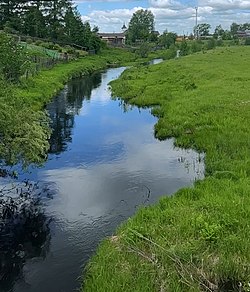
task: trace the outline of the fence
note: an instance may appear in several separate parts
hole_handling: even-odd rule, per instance
[[[29,61],[27,62],[26,63],[24,67],[26,67],[23,77],[27,79],[32,76],[32,77],[36,75],[43,69],[50,69],[56,65],[57,64],[61,63],[65,63],[71,60],[75,59],[76,58],[72,55],[65,53],[60,53],[57,51],[34,45],[25,43],[26,42],[20,42],[21,46],[25,48],[32,51],[32,50],[37,52],[38,54],[34,54],[34,55],[29,57]],[[40,52],[44,56],[38,56]]]

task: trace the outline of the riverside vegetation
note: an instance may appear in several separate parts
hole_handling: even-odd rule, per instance
[[[196,291],[249,291],[250,281],[250,181],[250,131],[249,127],[250,113],[250,78],[249,74],[250,52],[248,47],[219,48],[205,53],[199,53],[156,65],[129,69],[123,73],[120,79],[111,83],[114,96],[121,96],[125,102],[142,107],[152,107],[152,113],[160,119],[155,126],[155,136],[160,139],[175,137],[175,146],[195,149],[200,152],[205,152],[206,176],[204,180],[195,182],[193,187],[180,190],[174,196],[162,198],[157,205],[140,209],[134,217],[130,219],[118,229],[116,235],[104,241],[88,266],[83,287],[84,291]]]
[[[33,57],[34,51],[30,51],[21,46],[10,36],[0,32],[0,99],[1,103],[0,108],[1,117],[0,122],[0,131],[1,135],[0,148],[0,166],[7,165],[14,165],[20,162],[23,166],[27,166],[31,163],[42,163],[46,158],[46,154],[49,146],[48,141],[50,134],[49,121],[43,110],[43,106],[60,90],[69,79],[90,73],[105,68],[110,64],[117,64],[123,62],[128,62],[134,59],[134,55],[126,51],[115,49],[104,49],[97,55],[91,56],[87,56],[65,63],[56,64],[53,68],[44,69],[32,77],[24,78],[26,68],[30,66],[30,56]]]

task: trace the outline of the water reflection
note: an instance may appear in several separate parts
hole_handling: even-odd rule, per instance
[[[157,201],[159,197],[165,194],[170,194],[185,186],[191,185],[195,179],[202,178],[204,169],[203,156],[193,151],[185,151],[174,147],[173,140],[159,141],[154,138],[154,125],[158,120],[150,114],[150,109],[124,108],[119,100],[111,100],[108,84],[122,73],[125,68],[116,68],[92,77],[92,82],[88,77],[70,82],[63,92],[47,107],[53,121],[53,136],[51,140],[51,150],[48,161],[43,168],[35,170],[19,179],[28,178],[33,181],[39,181],[47,187],[54,183],[57,192],[53,199],[46,203],[46,215],[54,219],[51,233],[50,248],[44,259],[29,259],[24,264],[23,279],[17,280],[12,291],[23,292],[63,291],[68,292],[75,291],[79,286],[77,279],[80,275],[89,258],[95,251],[98,244],[105,236],[111,235],[119,224],[130,216],[134,214],[139,206],[151,204]]]
[[[75,122],[75,115],[79,115],[81,109],[83,104],[83,100],[90,100],[92,90],[96,88],[100,85],[102,76],[100,72],[91,75],[87,77],[80,79],[73,79],[57,97],[47,106],[47,110],[49,114],[51,121],[52,134],[50,141],[50,148],[49,153],[59,154],[60,153],[67,150],[67,146],[70,141],[71,143],[72,130],[74,126]]]
[[[42,209],[37,196],[34,196],[34,192],[38,189],[35,187],[27,184],[23,185],[17,184],[12,180],[11,185],[6,188],[0,187],[1,192],[0,207],[0,291],[11,291],[17,281],[24,278],[24,274],[23,269],[27,260],[35,258],[45,258],[48,251],[49,251],[50,239],[50,221],[45,214]],[[1,178],[0,185],[8,181]]]

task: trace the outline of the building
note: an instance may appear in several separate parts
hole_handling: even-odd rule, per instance
[[[250,30],[239,30],[241,31],[237,31],[237,36],[240,38],[250,38]]]
[[[126,37],[124,32],[122,33],[98,33],[99,37],[108,44],[114,46],[121,46],[125,45],[125,41]]]

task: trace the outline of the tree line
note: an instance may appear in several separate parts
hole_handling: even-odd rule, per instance
[[[236,24],[238,23],[233,22],[231,25],[229,31],[228,29],[224,29],[221,25],[216,26],[216,27],[213,33],[212,34],[210,33],[211,27],[211,25],[207,23],[203,23],[196,25],[198,26],[194,28],[194,35],[198,37],[203,37],[211,35],[215,38],[220,38],[224,40],[228,40],[237,39],[238,37],[238,33],[239,31],[243,31],[250,30],[250,23]]]
[[[146,42],[157,42],[167,48],[176,41],[173,41],[177,38],[177,34],[173,32],[168,32],[167,29],[159,36],[155,29],[155,21],[153,13],[149,10],[140,9],[134,13],[129,23],[128,28],[126,32],[126,40],[127,44],[132,44]],[[213,33],[210,32],[211,28],[211,25],[207,23],[201,23],[194,27],[194,32],[189,36],[185,36],[191,39],[196,38],[200,38],[210,36],[212,36],[216,39],[229,40],[233,40],[238,38],[238,32],[243,31],[250,30],[250,23],[236,24],[238,23],[233,22],[230,27],[230,29],[223,29],[222,25],[217,25]]]
[[[7,31],[5,32],[27,35],[32,37],[49,39],[53,41],[57,41],[70,44],[75,44],[84,47],[89,50],[99,50],[101,46],[101,42],[97,34],[98,30],[97,26],[91,29],[89,22],[83,23],[79,12],[73,4],[72,0],[48,0],[44,1],[40,0],[1,0],[0,5],[0,29]]]

